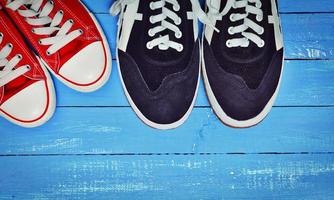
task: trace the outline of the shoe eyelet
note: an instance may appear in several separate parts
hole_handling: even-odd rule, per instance
[[[178,18],[175,22],[176,25],[180,25],[182,23],[182,19],[180,18]]]
[[[49,0],[49,3],[52,5],[54,5],[54,2],[51,0]]]
[[[150,5],[149,5],[151,10],[155,10],[154,9],[153,5],[154,7],[154,2],[151,2]]]
[[[38,40],[38,42],[41,46],[43,44],[42,40]]]
[[[179,39],[182,37],[182,32],[181,31],[176,33],[175,32],[175,37]]]
[[[79,29],[79,33],[82,35],[84,32],[82,29]]]
[[[265,43],[263,40],[262,40],[259,46],[257,46],[261,48],[264,47]]]
[[[60,13],[61,15],[65,15],[64,14],[63,10],[59,10],[58,13]]]
[[[154,24],[154,20],[152,16],[149,18],[150,23],[153,24]]]
[[[231,35],[234,35],[235,33],[233,31],[234,28],[233,27],[229,27],[228,29],[228,33]]]
[[[46,55],[49,56],[51,55],[51,52],[50,51],[46,51]]]
[[[18,54],[16,55],[19,60],[23,60],[21,59],[23,58],[21,54]]]
[[[68,21],[72,24],[74,24],[74,23],[73,19],[69,19]]]
[[[149,41],[146,45],[146,46],[148,49],[152,49],[153,48],[150,42]]]
[[[180,10],[180,6],[174,5],[173,8],[174,11],[178,12]]]
[[[150,30],[149,28],[148,35],[151,37],[155,36],[154,35],[151,28]]]
[[[257,21],[260,22],[263,20],[263,16],[259,15],[257,15],[256,18]]]
[[[4,38],[2,37],[4,36],[2,32],[0,32],[0,38]]]
[[[183,45],[179,45],[179,47],[177,49],[178,52],[182,52],[184,48],[183,49]]]
[[[31,30],[32,33],[35,33],[35,29],[33,27]]]
[[[264,32],[264,28],[262,28],[260,33],[258,34],[263,35]]]
[[[234,15],[232,13],[230,16],[230,21],[233,22],[235,21]]]
[[[231,44],[230,40],[227,40],[226,42],[226,46],[229,48],[233,47],[231,45]]]
[[[30,72],[31,68],[30,65],[26,65],[26,67]]]
[[[9,48],[13,48],[13,45],[10,43],[7,44],[7,45]]]

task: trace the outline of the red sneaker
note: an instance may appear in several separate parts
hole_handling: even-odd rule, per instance
[[[111,70],[111,59],[109,46],[102,29],[95,18],[81,2],[80,0],[0,0],[0,3],[5,9],[18,27],[23,33],[41,58],[43,62],[54,75],[65,84],[74,89],[83,92],[89,92],[97,90],[104,85],[109,78]]]
[[[43,124],[51,118],[55,110],[56,100],[54,88],[52,80],[46,69],[35,55],[31,51],[28,47],[20,34],[16,29],[12,22],[6,15],[3,10],[0,9],[0,115],[14,123],[24,127],[35,127]]]

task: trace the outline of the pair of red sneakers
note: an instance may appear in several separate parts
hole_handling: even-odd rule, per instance
[[[79,0],[0,0],[0,115],[12,122],[24,127],[35,127],[44,124],[53,115],[56,104],[54,85],[47,69],[57,78],[66,85],[78,91],[89,92],[99,89],[109,78],[111,70],[111,58],[108,43],[96,19]]]

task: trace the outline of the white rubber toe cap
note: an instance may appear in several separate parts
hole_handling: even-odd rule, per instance
[[[105,66],[106,59],[105,57],[104,48],[102,42],[98,41],[91,44],[86,47],[79,52],[63,65],[58,73],[62,76],[75,84],[82,85],[87,85],[92,84],[100,78],[103,73]]]
[[[48,102],[47,93],[47,89],[45,85],[44,81],[39,81],[27,87],[6,101],[1,105],[1,109],[9,115],[20,121],[32,121],[37,120],[42,117],[42,116],[46,110]]]

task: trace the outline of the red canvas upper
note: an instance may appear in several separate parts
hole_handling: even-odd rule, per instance
[[[47,49],[51,46],[45,45],[40,45],[38,42],[40,39],[50,37],[47,35],[37,35],[32,32],[32,29],[37,27],[29,25],[21,15],[17,12],[5,7],[8,0],[0,0],[0,4],[1,4],[24,35],[31,45],[32,45],[39,55],[49,66],[57,75],[61,67],[65,63],[76,54],[85,47],[90,44],[96,41],[102,41],[102,38],[94,22],[86,9],[79,0],[54,0],[54,7],[50,15],[51,19],[60,9],[64,12],[64,16],[60,25],[61,26],[68,20],[72,19],[74,23],[70,31],[68,32],[79,29],[83,30],[83,34],[71,42],[54,54],[49,57],[46,53]],[[42,8],[47,1],[48,0],[44,0]],[[20,9],[27,9],[23,5]]]
[[[14,46],[10,54],[7,58],[9,60],[18,54],[22,54],[22,59],[15,68],[26,65],[29,65],[31,69],[23,75],[10,82],[4,86],[0,87],[0,105],[2,104],[11,97],[19,92],[28,86],[38,81],[42,80],[46,80],[46,77],[42,70],[38,61],[36,57],[27,46],[21,35],[17,30],[11,21],[6,15],[3,10],[0,9],[0,32],[3,33],[3,40],[0,44],[0,50],[6,45],[10,43]]]

